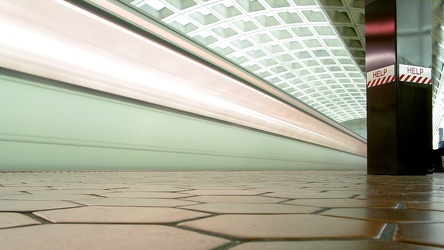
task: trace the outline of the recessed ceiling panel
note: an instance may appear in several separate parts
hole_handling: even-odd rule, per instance
[[[235,64],[285,93],[315,109],[339,123],[354,120],[361,120],[366,118],[365,60],[364,1],[358,0],[189,0],[118,0],[126,5],[172,29]],[[433,67],[435,87],[434,92],[435,103],[441,91],[440,83],[442,83],[443,47],[443,5],[441,0],[433,0],[434,40],[433,46],[434,63]]]

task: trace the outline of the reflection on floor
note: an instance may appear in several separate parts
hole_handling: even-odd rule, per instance
[[[438,173],[425,176],[375,176],[353,171],[342,172],[290,171],[200,172],[94,172],[47,171],[43,172],[0,172],[0,240],[2,249],[223,249],[243,250],[250,249],[437,249],[444,246],[444,174]]]

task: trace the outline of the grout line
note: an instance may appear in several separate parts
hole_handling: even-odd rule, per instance
[[[397,224],[387,223],[384,228],[380,236],[380,240],[383,240],[392,241],[393,238],[397,227]]]
[[[239,245],[243,243],[244,242],[242,242],[236,240],[226,244],[219,247],[217,247],[211,250],[225,250],[232,249],[234,247]]]
[[[171,224],[166,226],[171,226],[175,228],[183,230],[197,233],[209,236],[220,238],[231,241],[232,243],[234,242],[237,244],[244,242],[244,241],[240,239],[233,236],[222,234],[217,233],[203,230],[186,226],[181,226],[177,224]],[[228,249],[226,248],[221,248],[224,249]]]
[[[40,216],[34,214],[34,212],[22,212],[21,214],[31,218],[32,219],[41,223],[42,225],[47,224],[53,224],[52,222],[41,217],[38,217]]]
[[[99,198],[106,198],[104,199],[108,198],[110,198],[104,195],[96,194],[80,194],[83,195],[87,195]]]
[[[4,230],[15,229],[19,228],[32,227],[44,225],[45,224],[34,224],[28,225],[30,224],[27,224],[23,225],[19,225],[10,227],[0,228],[0,231]]]
[[[276,204],[287,205],[300,206],[298,205],[289,204],[285,204],[283,203],[290,202],[298,199],[286,198],[288,199],[281,198],[285,200],[277,202],[276,203],[272,203],[272,204]]]
[[[401,202],[397,204],[395,208],[396,209],[406,209],[406,203]]]
[[[319,214],[320,214],[326,211],[331,210],[331,208],[322,208],[320,209],[315,211],[315,212],[309,214],[316,214],[314,215]]]
[[[206,219],[221,215],[221,214],[209,212],[203,212],[203,211],[188,209],[178,208],[176,209],[187,211],[197,212],[207,214],[198,217],[186,219],[169,223],[164,224],[166,225],[170,225],[179,228],[179,224],[183,223],[197,220]]]

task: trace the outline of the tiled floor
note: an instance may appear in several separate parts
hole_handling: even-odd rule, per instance
[[[0,172],[0,249],[151,249],[231,249],[236,250],[259,249],[444,249],[444,173],[422,176],[375,176],[360,172],[271,171],[231,172],[57,172]]]

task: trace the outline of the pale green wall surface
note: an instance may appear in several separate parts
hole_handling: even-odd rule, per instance
[[[109,95],[100,96],[91,91],[73,88],[66,88],[60,83],[54,84],[50,81],[38,78],[22,77],[18,74],[12,74],[8,71],[0,70],[0,170],[234,170],[265,170],[288,169],[313,170],[366,170],[366,158],[260,132],[212,120],[156,108],[151,105],[128,101],[123,98],[114,98]]]

